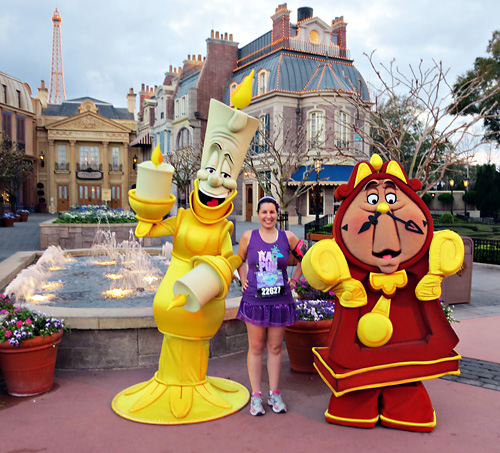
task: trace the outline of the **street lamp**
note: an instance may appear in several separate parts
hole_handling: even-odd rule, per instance
[[[136,170],[138,159],[136,155],[134,154],[132,161],[133,161],[133,170]]]
[[[41,151],[40,154],[40,159],[41,167],[44,167],[45,165],[45,156],[43,151]]]
[[[451,213],[453,216],[453,193],[454,181],[452,178],[449,182],[451,189]]]
[[[316,207],[315,205],[316,211],[316,216],[315,223],[317,227],[319,224],[319,179],[321,168],[321,162],[322,164],[321,158],[319,153],[318,152],[317,156],[314,161],[314,165],[316,173]]]
[[[470,180],[466,179],[464,181],[465,190],[464,205],[464,215],[467,221],[467,193],[469,181]]]

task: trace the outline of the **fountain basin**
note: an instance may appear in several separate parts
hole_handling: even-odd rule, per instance
[[[56,367],[60,369],[117,369],[156,366],[159,360],[163,336],[157,329],[153,318],[152,307],[107,308],[74,308],[35,304],[30,304],[31,307],[65,320],[72,330],[72,334],[64,335],[59,347]],[[216,335],[210,341],[210,358],[246,350],[248,346],[245,324],[235,318],[239,304],[240,297],[226,299],[226,311],[224,321]],[[18,252],[0,263],[0,288],[5,288],[21,270],[33,263],[43,254],[40,250],[32,252]],[[71,256],[89,256],[89,249],[64,251]],[[148,248],[148,253],[159,254],[161,250]]]
[[[99,224],[70,224],[54,223],[55,219],[51,219],[39,224],[40,228],[40,246],[41,250],[45,250],[51,245],[60,247],[66,250],[75,249],[90,248],[93,244],[97,231],[103,227]],[[125,223],[123,224],[106,224],[106,228],[111,232],[116,234],[117,243],[128,239],[130,230],[135,230],[137,223]],[[154,247],[161,246],[162,238],[153,238],[145,237],[142,244],[146,247]]]

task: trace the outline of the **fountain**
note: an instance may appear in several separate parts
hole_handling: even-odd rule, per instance
[[[18,302],[27,302],[31,307],[66,320],[74,334],[65,336],[59,347],[57,367],[66,369],[79,368],[120,368],[152,366],[158,362],[162,338],[156,327],[152,313],[152,304],[155,292],[170,262],[172,244],[166,241],[161,248],[144,248],[132,233],[126,241],[118,242],[113,232],[101,228],[95,236],[91,249],[64,250],[53,245],[43,252],[18,252],[2,262],[0,269],[0,288],[4,288],[3,293],[13,294]],[[214,339],[211,349],[211,356],[217,356],[241,350],[244,346],[245,331],[243,325],[234,319],[241,295],[239,283],[233,281],[226,303],[226,321]]]
[[[172,245],[166,242],[160,253],[155,255],[149,254],[131,232],[128,240],[117,243],[115,233],[99,229],[92,246],[87,256],[72,257],[59,247],[51,246],[45,251],[37,262],[21,271],[18,275],[5,289],[5,293],[11,295],[19,302],[40,303],[72,308],[139,307],[150,306],[155,293],[170,261]],[[116,300],[112,303],[107,299],[111,298]]]

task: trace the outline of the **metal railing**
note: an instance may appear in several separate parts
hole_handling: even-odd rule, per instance
[[[484,263],[491,264],[500,265],[500,241],[498,240],[481,239],[473,238],[474,246],[474,256],[473,258],[474,262]]]
[[[330,214],[320,217],[317,224],[315,220],[304,225],[304,237],[307,238],[308,233],[313,233],[311,232],[320,233],[331,234],[332,232],[331,227],[325,228],[326,225],[333,223],[334,215]]]

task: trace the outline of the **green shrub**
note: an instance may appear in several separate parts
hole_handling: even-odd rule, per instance
[[[454,197],[451,193],[445,192],[447,193],[441,193],[438,197],[438,199],[441,203],[446,204],[450,204],[453,202],[454,198]]]
[[[432,195],[427,192],[422,197],[422,199],[427,206],[431,203],[432,199]]]
[[[454,222],[454,216],[450,213],[445,213],[440,216],[439,221],[440,224],[453,224]],[[444,195],[443,193],[442,195]]]

